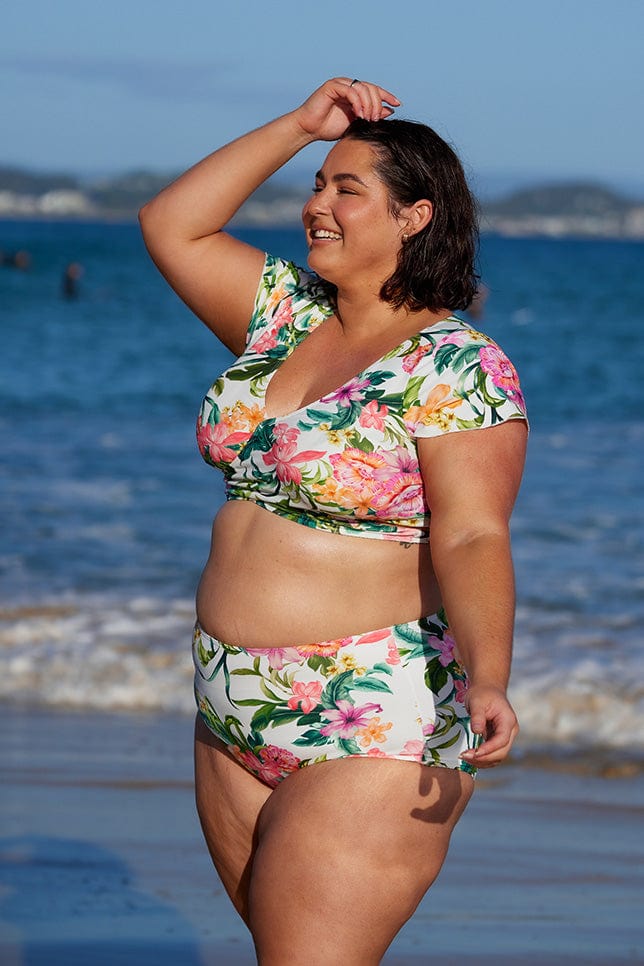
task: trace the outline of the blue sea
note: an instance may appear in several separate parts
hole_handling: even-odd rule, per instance
[[[211,519],[224,498],[220,476],[201,461],[194,440],[194,424],[201,396],[231,357],[173,294],[151,264],[135,225],[0,222],[0,249],[31,253],[29,272],[0,266],[0,702],[86,709],[193,712],[189,632],[194,618],[193,593],[208,550]],[[503,346],[518,367],[529,406],[532,431],[525,480],[513,520],[518,596],[515,661],[511,695],[523,724],[518,755],[574,756],[584,761],[644,760],[644,244],[609,241],[508,239],[484,236],[481,249],[481,272],[490,292],[479,326]],[[298,230],[238,230],[239,237],[304,264],[307,252]],[[63,268],[73,260],[84,267],[76,300],[61,297]]]

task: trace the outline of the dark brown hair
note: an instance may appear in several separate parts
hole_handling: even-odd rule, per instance
[[[476,294],[479,277],[475,270],[478,242],[477,207],[466,181],[462,165],[452,148],[431,128],[418,122],[396,119],[371,122],[356,118],[342,137],[368,142],[373,147],[376,157],[374,169],[389,191],[392,214],[397,215],[401,208],[426,198],[433,204],[433,215],[429,224],[402,245],[395,272],[382,286],[380,297],[398,308],[406,306],[412,311],[427,308],[431,310],[467,308]]]

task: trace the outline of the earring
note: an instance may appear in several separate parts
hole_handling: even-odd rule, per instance
[[[407,233],[403,233],[402,238],[402,243],[405,244],[407,243],[409,239],[409,235]]]

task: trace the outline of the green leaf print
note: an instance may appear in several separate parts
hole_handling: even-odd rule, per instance
[[[448,683],[449,675],[447,668],[441,666],[438,656],[427,663],[424,676],[427,687],[435,694],[438,694],[445,686]]]
[[[354,739],[348,739],[338,738],[336,740],[337,746],[347,754],[350,755],[360,755],[361,753],[360,749],[357,743]]]
[[[293,745],[302,746],[319,746],[329,744],[330,742],[329,738],[323,735],[317,730],[310,729],[291,742]]]
[[[214,657],[218,648],[218,644],[211,638],[215,646],[206,649],[203,642],[204,636],[203,634],[199,633],[198,638],[197,652],[199,661],[202,667],[207,666]]]
[[[419,398],[422,386],[425,380],[425,376],[414,376],[409,379],[402,398],[401,408],[404,413],[419,402]]]
[[[328,709],[336,708],[338,700],[350,700],[350,689],[349,685],[355,673],[351,670],[343,672],[332,678],[323,691],[320,700],[321,707]]]
[[[318,655],[314,655],[307,659],[306,663],[309,668],[314,671],[318,671],[326,676],[330,667],[332,666],[334,662],[331,658]]]
[[[261,732],[268,728],[272,722],[278,710],[274,704],[265,703],[256,701],[252,702],[249,700],[243,704],[259,704],[260,706],[254,714],[251,720],[251,726],[253,730]],[[290,719],[295,721],[295,718]]]
[[[268,452],[274,442],[273,432],[275,421],[274,419],[268,419],[259,424],[246,444],[242,448],[239,453],[240,458],[246,458],[252,451]],[[264,474],[267,480],[271,479],[271,474]]]
[[[393,693],[391,688],[387,683],[376,678],[372,678],[365,676],[356,676],[352,684],[352,690],[375,691],[390,693]]]
[[[229,369],[227,373],[227,379],[231,381],[255,381],[268,376],[279,367],[287,353],[286,349],[280,348],[272,351],[280,354],[275,358],[269,358],[263,357],[259,360],[250,362],[243,366]]]
[[[395,634],[396,640],[400,640],[408,644],[413,645],[422,644],[423,636],[420,631],[416,626],[407,624],[401,624],[399,625],[394,625],[393,629]]]
[[[388,674],[389,675],[393,675],[393,670],[391,666],[383,662],[378,662],[373,665],[373,670]]]

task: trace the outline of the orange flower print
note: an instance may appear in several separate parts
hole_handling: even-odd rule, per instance
[[[259,424],[264,420],[265,416],[263,409],[256,403],[250,406],[244,405],[240,400],[232,407],[225,408],[222,412],[223,421],[227,423],[231,430],[252,434]]]
[[[451,397],[451,386],[442,383],[435,386],[430,393],[425,404],[421,406],[413,406],[403,414],[404,421],[413,431],[418,424],[427,425],[438,422],[444,409],[454,409],[461,405],[462,399]]]
[[[359,743],[362,747],[366,747],[375,742],[382,744],[386,741],[387,737],[385,732],[392,728],[392,722],[388,722],[382,723],[380,717],[377,715],[372,717],[366,726],[358,729],[355,733]]]
[[[312,655],[321,656],[334,656],[341,647],[351,642],[351,637],[306,645],[298,645],[297,649],[300,654],[307,657]]]

